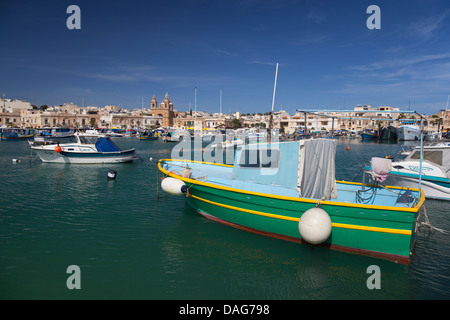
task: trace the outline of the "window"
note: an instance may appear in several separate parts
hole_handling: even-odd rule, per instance
[[[245,148],[241,154],[240,163],[239,161],[239,166],[245,168],[279,168],[279,150],[275,149],[254,149],[250,150]]]
[[[424,151],[423,154],[423,159],[434,163],[440,165],[442,165],[442,160],[443,154],[442,156],[442,151],[434,150],[432,151]],[[411,155],[411,159],[420,159],[420,151],[416,151]]]
[[[85,144],[95,144],[95,143],[97,139],[97,137],[81,136],[80,137],[79,135],[80,143]]]

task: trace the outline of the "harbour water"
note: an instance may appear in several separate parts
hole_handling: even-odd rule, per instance
[[[26,141],[5,141],[0,143],[0,299],[131,299],[174,300],[285,300],[312,299],[450,299],[450,236],[439,232],[431,233],[421,228],[410,265],[402,265],[388,261],[269,238],[228,227],[204,218],[185,205],[183,196],[168,196],[159,188],[159,200],[157,184],[158,178],[156,164],[158,159],[169,158],[174,144],[126,138],[114,138],[115,143],[123,148],[135,147],[142,160],[131,164],[103,165],[64,165],[43,163],[32,154]],[[342,140],[337,144],[336,165],[336,179],[351,181],[358,173],[361,167],[374,156],[396,155],[401,148],[399,144],[364,143],[356,140]],[[450,202],[426,199],[425,206],[432,226],[450,231]],[[69,290],[66,283],[69,276],[66,269],[73,264],[80,268],[81,289]],[[371,275],[367,268],[374,265],[380,269],[380,289],[368,289],[367,282]],[[106,179],[109,168],[118,171],[115,181]],[[14,164],[12,159],[21,160]]]

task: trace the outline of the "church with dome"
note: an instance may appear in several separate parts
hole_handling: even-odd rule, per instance
[[[154,116],[161,116],[162,118],[162,126],[166,127],[170,127],[173,126],[173,120],[175,116],[175,114],[173,108],[173,104],[170,100],[167,92],[164,99],[158,106],[158,104],[155,95],[153,95],[151,102],[151,114]]]

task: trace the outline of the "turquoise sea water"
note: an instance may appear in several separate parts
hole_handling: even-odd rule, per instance
[[[142,160],[132,164],[102,165],[74,165],[44,164],[32,154],[26,141],[0,141],[0,299],[92,299],[237,300],[360,299],[450,299],[450,235],[420,231],[411,264],[407,266],[387,261],[269,238],[239,230],[205,219],[185,205],[184,197],[168,196],[159,188],[161,198],[157,199],[156,159],[169,158],[173,144],[165,144],[159,141],[140,141],[136,139],[116,138],[115,142],[122,148],[135,147]],[[363,165],[374,156],[396,155],[400,148],[399,144],[378,144],[347,140],[337,143],[336,173],[337,179],[352,180]],[[426,200],[425,206],[432,225],[450,231],[450,202]],[[68,290],[66,283],[68,277],[67,268],[72,265],[79,265],[81,289]],[[380,289],[368,289],[367,281],[371,274],[366,271],[371,264],[380,267]],[[116,180],[107,180],[107,172],[111,168],[117,171]],[[20,159],[20,163],[13,163],[12,159]],[[350,151],[345,150],[350,142]]]

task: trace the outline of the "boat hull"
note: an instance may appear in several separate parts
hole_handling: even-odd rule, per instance
[[[421,184],[421,188],[424,193],[426,198],[431,199],[445,200],[450,201],[450,180],[442,178],[433,178],[422,176]],[[391,185],[398,185],[407,188],[417,188],[419,181],[418,175],[414,176],[402,175],[391,172],[390,176],[388,178],[387,182]]]
[[[192,208],[207,218],[241,229],[285,240],[304,243],[298,228],[299,221],[304,212],[317,206],[317,200],[278,196],[234,189],[181,177],[165,170],[160,165],[160,170],[165,174],[184,181],[188,187],[187,202]],[[395,208],[361,204],[357,205],[346,203],[335,203],[331,201],[322,201],[321,206],[330,216],[332,223],[332,231],[330,237],[321,245],[337,250],[351,252],[383,258],[403,263],[408,263],[411,255],[420,214],[420,207],[425,199],[421,198],[420,202],[415,208]],[[344,188],[360,187],[353,183],[343,183]]]
[[[91,164],[114,163],[124,163],[136,161],[137,157],[134,149],[118,152],[87,153],[77,152],[63,152],[58,153],[53,150],[45,149],[37,147],[32,148],[37,154],[42,162],[56,163],[79,164]]]
[[[413,127],[407,126],[402,126],[398,128],[398,139],[401,141],[415,141],[419,140],[420,136],[420,128]]]
[[[378,136],[374,133],[363,132],[362,134],[361,132],[361,139],[365,141],[373,141],[377,140]]]
[[[34,137],[34,135],[28,135],[10,136],[3,136],[2,134],[1,139],[3,141],[8,141],[21,140],[25,140],[30,139]]]
[[[139,138],[141,140],[158,140],[159,137],[157,136],[148,136],[140,135]]]

